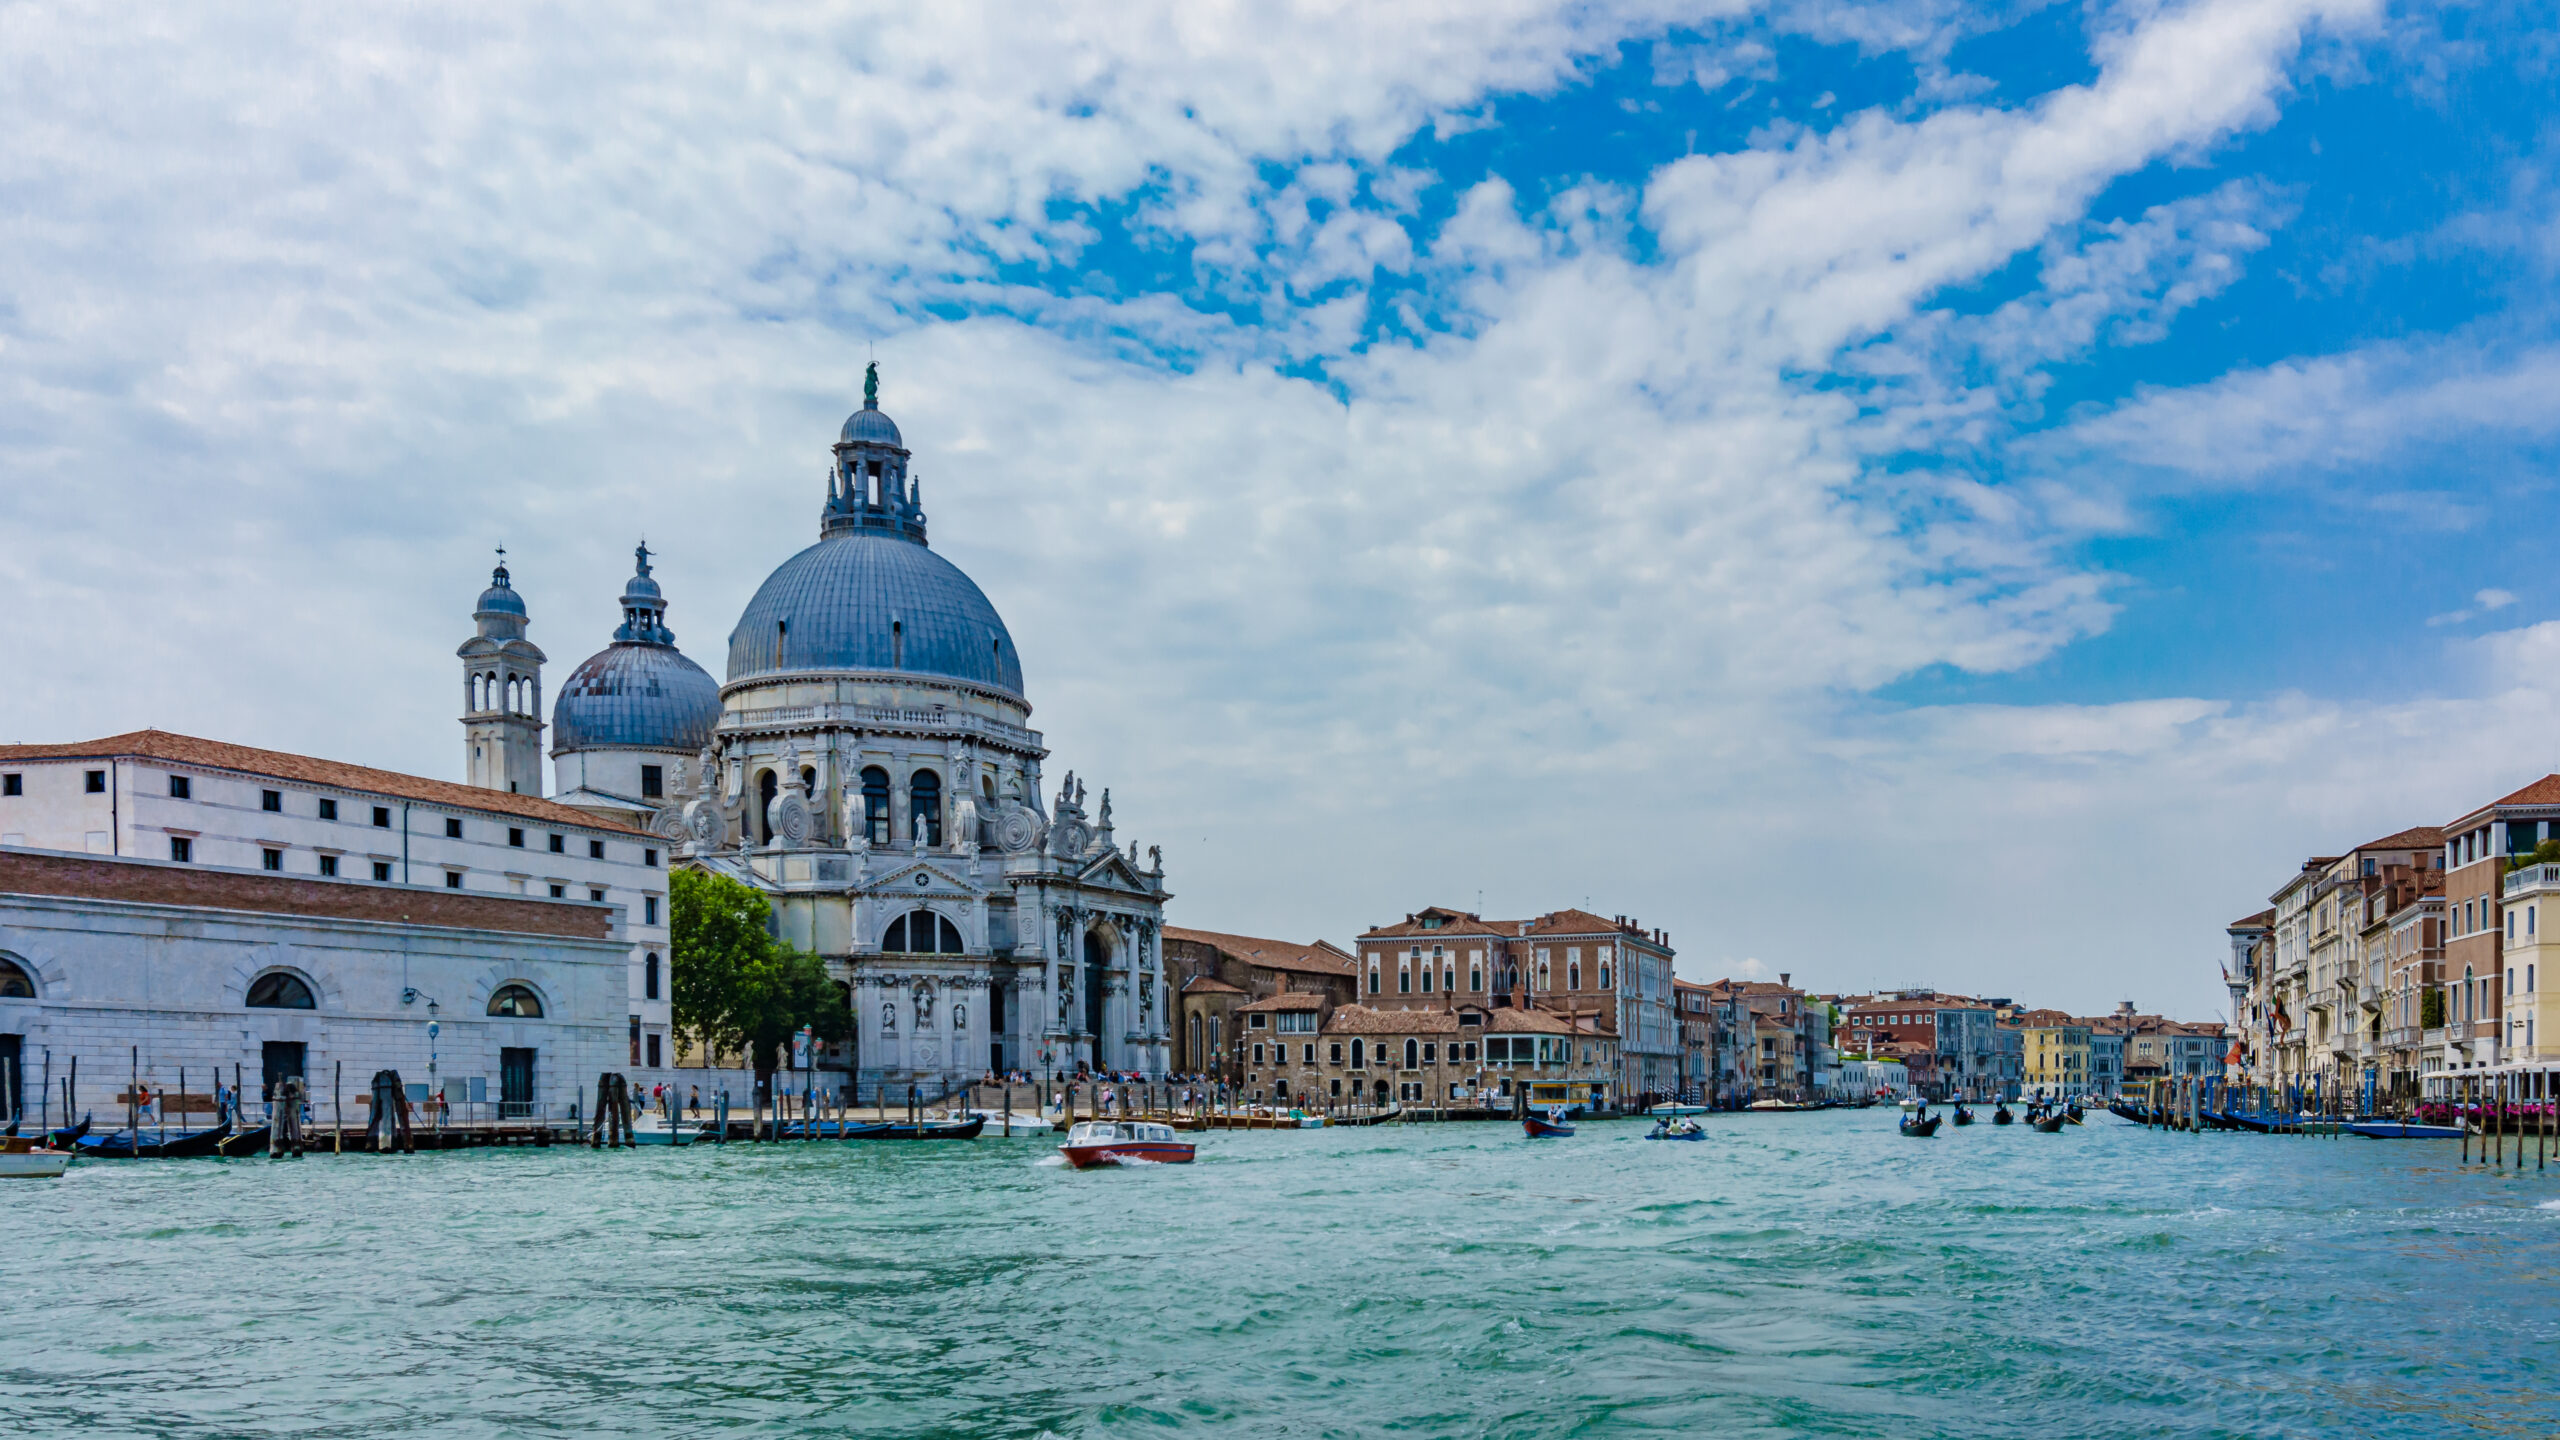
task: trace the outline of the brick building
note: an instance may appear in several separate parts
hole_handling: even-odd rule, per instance
[[[1212,1075],[1233,1084],[1242,1083],[1236,1044],[1246,1039],[1237,1012],[1245,1004],[1288,992],[1320,996],[1319,1013],[1354,1000],[1357,986],[1351,954],[1320,940],[1308,944],[1167,925],[1161,944],[1178,1008],[1173,1067],[1178,1073]]]

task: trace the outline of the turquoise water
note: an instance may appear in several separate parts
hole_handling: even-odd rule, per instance
[[[1575,1139],[1531,1143],[1494,1124],[1204,1136],[1198,1165],[1075,1174],[1041,1142],[567,1151],[77,1167],[64,1181],[0,1186],[0,1432],[34,1435],[1142,1435],[1146,1434],[2031,1436],[2548,1435],[2558,1431],[2560,1175],[2463,1169],[2451,1144],[2148,1133],[2104,1116],[2059,1137],[1985,1126],[1909,1142],[1882,1111],[1711,1118],[1707,1144],[1645,1143],[1635,1121],[1586,1125]]]

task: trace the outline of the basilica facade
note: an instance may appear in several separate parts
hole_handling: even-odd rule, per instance
[[[611,646],[577,667],[554,702],[551,754],[559,801],[665,836],[684,864],[741,881],[768,897],[782,938],[823,957],[854,1009],[853,1040],[817,1057],[869,1095],[915,1085],[933,1094],[992,1069],[1063,1073],[1089,1068],[1163,1075],[1171,1061],[1171,1001],[1161,949],[1165,885],[1160,853],[1117,841],[1107,789],[1095,797],[1070,773],[1050,795],[1019,660],[1004,622],[975,582],[929,546],[920,489],[900,430],[878,406],[876,369],[833,447],[816,541],[773,570],[730,633],[725,680],[716,682],[677,649],[644,548]],[[521,788],[540,729],[540,659],[512,615],[499,615],[464,650],[471,775],[490,788]]]

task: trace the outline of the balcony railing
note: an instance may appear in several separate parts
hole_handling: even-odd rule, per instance
[[[2422,1045],[2425,1032],[2417,1027],[2392,1027],[2382,1031],[2382,1044],[2387,1049],[2411,1049]]]
[[[2378,1013],[2382,1007],[2382,987],[2372,984],[2366,984],[2359,987],[2358,997],[2360,1008],[2366,1011]]]
[[[2560,864],[2541,864],[2527,866],[2507,874],[2504,881],[2504,895],[2513,896],[2523,891],[2543,887],[2560,888]]]
[[[2335,1005],[2334,995],[2328,987],[2323,986],[2312,989],[2306,997],[2306,1008],[2315,1011],[2325,1011],[2333,1009]]]

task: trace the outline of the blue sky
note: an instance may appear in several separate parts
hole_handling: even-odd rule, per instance
[[[7,739],[158,725],[442,775],[458,770],[452,657],[493,545],[506,543],[557,668],[604,644],[632,541],[651,537],[683,647],[717,674],[727,627],[767,571],[812,536],[826,446],[873,356],[924,478],[936,545],[980,580],[1014,629],[1053,766],[1114,786],[1124,832],[1165,845],[1183,923],[1336,941],[1431,902],[1522,914],[1577,903],[1671,927],[1688,975],[1790,973],[1824,987],[1923,982],[2075,1005],[2214,1010],[2221,924],[2256,907],[2303,855],[2448,816],[2560,764],[2549,546],[2560,413],[2552,7],[2281,0],[2185,4],[1674,3],[1583,6],[808,9],[703,23],[678,9],[7,11],[0,63],[0,572],[9,579]]]

